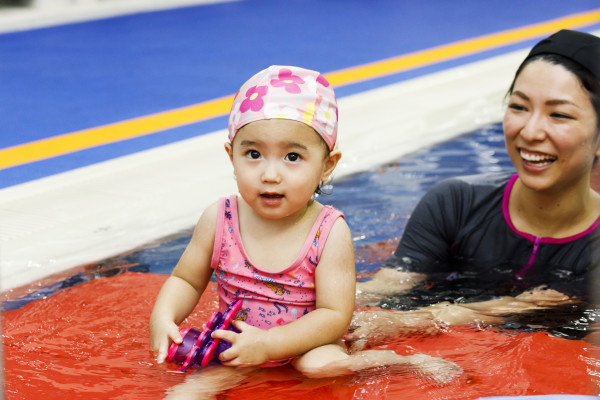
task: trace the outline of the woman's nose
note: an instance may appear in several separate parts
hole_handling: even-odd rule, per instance
[[[545,139],[546,135],[546,128],[545,119],[543,116],[533,113],[525,122],[520,132],[520,134],[525,140],[530,141],[540,141]]]

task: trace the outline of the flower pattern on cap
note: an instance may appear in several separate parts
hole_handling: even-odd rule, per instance
[[[246,97],[240,106],[239,111],[243,113],[250,109],[253,111],[259,111],[264,105],[263,97],[267,94],[268,88],[267,86],[255,86],[250,88],[249,88],[245,95]]]
[[[279,72],[279,75],[277,79],[272,79],[270,83],[275,87],[283,87],[289,93],[301,93],[300,84],[306,83],[299,76],[293,75],[292,71],[286,68],[282,68]]]
[[[292,66],[272,66],[251,77],[240,89],[234,99],[229,119],[229,138],[232,143],[238,130],[248,123],[265,119],[288,119],[302,122],[311,127],[323,138],[331,151],[335,147],[337,136],[337,103],[333,89],[328,81],[319,72]]]

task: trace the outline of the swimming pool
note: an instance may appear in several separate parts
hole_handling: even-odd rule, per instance
[[[148,349],[147,322],[157,293],[189,240],[190,231],[182,236],[81,269],[65,280],[4,303],[3,322],[6,392],[7,399],[33,398],[140,399],[162,398],[166,390],[182,382],[186,378],[170,365],[155,365]],[[577,338],[592,332],[597,308],[591,305],[573,315],[561,313],[538,315],[532,323],[507,324],[499,327],[452,327],[435,336],[420,334],[391,340],[379,348],[395,349],[400,355],[420,352],[449,359],[462,366],[466,373],[457,382],[439,388],[417,377],[386,369],[368,371],[349,377],[315,380],[304,379],[288,367],[259,371],[220,397],[227,399],[321,398],[360,399],[385,398],[444,399],[468,399],[496,395],[576,394],[599,395],[599,380],[597,347]],[[510,170],[512,166],[506,154],[500,125],[496,124],[333,183],[319,199],[344,211],[355,241],[358,276],[363,277],[382,264],[395,247],[411,211],[427,189],[443,178],[459,175]],[[195,311],[182,325],[199,327],[218,306],[213,285],[203,297]],[[565,324],[571,325],[567,333],[556,328]]]

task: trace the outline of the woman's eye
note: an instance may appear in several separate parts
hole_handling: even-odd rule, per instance
[[[569,115],[563,113],[556,112],[551,114],[551,116],[555,118],[566,119],[575,119]]]
[[[300,160],[300,155],[296,153],[290,153],[286,155],[286,160],[293,162]]]
[[[512,103],[508,105],[508,108],[518,111],[522,111],[526,110],[525,107],[519,104],[513,103]]]
[[[250,150],[247,152],[247,156],[252,159],[259,159],[261,155],[260,154],[258,151],[254,150]]]

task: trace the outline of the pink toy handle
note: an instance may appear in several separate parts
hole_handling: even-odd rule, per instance
[[[221,341],[221,339],[213,339],[212,341],[204,353],[204,355],[200,363],[203,366],[207,366],[210,361],[219,361],[218,357],[220,353],[231,347],[231,343],[225,340]],[[212,330],[228,330],[240,333],[231,323],[236,317],[242,305],[242,300],[235,300],[226,311],[220,324]]]
[[[242,300],[236,299],[228,308],[223,315],[217,311],[212,314],[202,332],[192,328],[185,328],[180,331],[183,340],[181,344],[172,343],[167,354],[167,360],[181,365],[180,371],[185,371],[187,368],[195,363],[201,366],[206,366],[210,364],[220,364],[219,357],[220,353],[231,347],[231,343],[226,340],[214,339],[211,335],[214,330],[229,330],[238,333],[240,332],[231,323],[237,316],[242,304]]]

